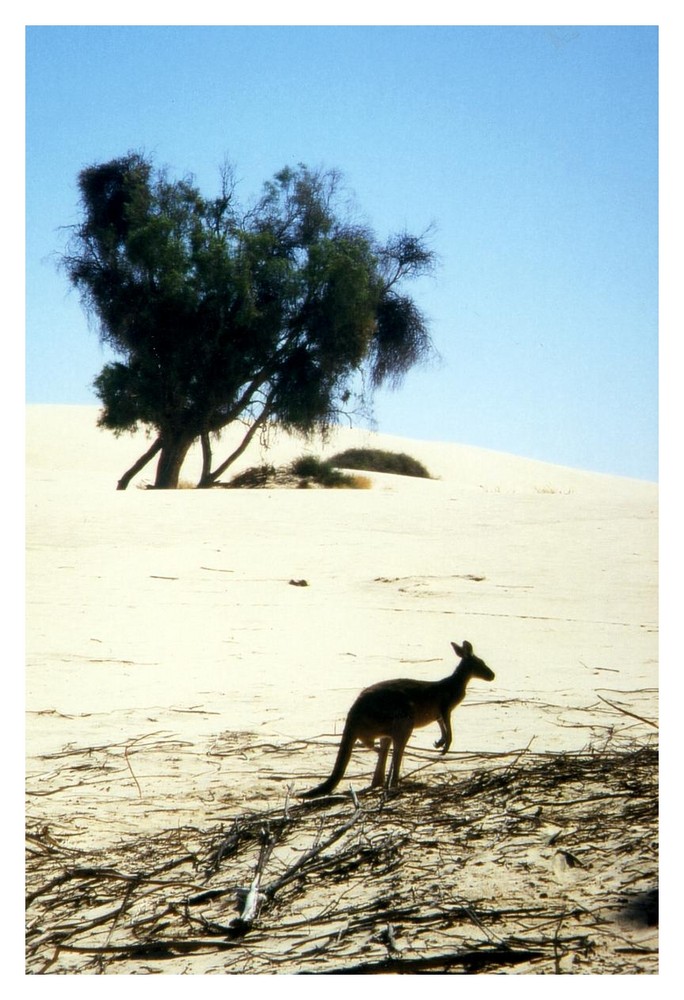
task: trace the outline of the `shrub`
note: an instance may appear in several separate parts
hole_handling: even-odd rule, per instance
[[[372,485],[371,480],[364,476],[346,474],[335,468],[331,462],[324,461],[317,457],[304,455],[292,462],[289,466],[277,468],[267,464],[249,468],[234,477],[226,484],[220,484],[227,488],[242,489],[251,489],[281,487],[305,489],[317,486],[328,488],[355,489],[370,489]]]
[[[372,481],[369,477],[360,475],[350,475],[342,477],[344,481],[339,484],[339,488],[360,489],[372,489]]]
[[[290,471],[295,475],[305,479],[309,478],[314,479],[324,476],[331,467],[328,463],[324,463],[319,457],[312,455],[303,455],[292,461],[290,467]]]
[[[231,478],[228,485],[230,488],[245,489],[263,488],[271,484],[276,476],[276,468],[272,465],[265,464],[263,465],[249,468]]]
[[[318,456],[303,455],[293,461],[290,466],[290,472],[296,476],[300,477],[300,488],[305,488],[313,483],[328,488],[370,488],[371,484],[366,478],[347,475],[335,467],[332,461],[322,460]]]
[[[360,448],[351,448],[335,455],[328,461],[338,467],[424,478],[432,478],[425,466],[417,460],[404,453],[396,453],[380,449]]]

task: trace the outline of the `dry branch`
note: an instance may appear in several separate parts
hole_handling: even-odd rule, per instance
[[[640,715],[626,709],[622,706],[617,705],[600,695],[599,696],[600,700],[612,708],[621,713],[636,719],[656,729],[660,728],[655,722]]]
[[[371,961],[350,966],[327,969],[323,974],[345,975],[350,974],[410,974],[445,971],[455,966],[462,966],[470,973],[482,971],[488,966],[502,967],[530,962],[545,956],[545,952],[540,950],[518,950],[505,948],[486,948],[421,957],[401,958],[391,956],[375,962]]]
[[[450,772],[406,777],[396,794],[363,794],[299,803],[234,816],[213,828],[179,827],[105,847],[73,848],[40,821],[30,827],[27,857],[27,970],[36,972],[124,971],[202,972],[349,974],[506,971],[607,973],[657,971],[656,941],[645,930],[653,919],[652,895],[657,885],[658,755],[655,741],[628,742],[623,739],[579,753],[533,753],[530,746],[507,753],[455,755]],[[81,751],[63,757],[64,768],[82,760]],[[625,921],[636,913],[642,924],[638,934]],[[290,752],[303,756],[307,745],[297,740]],[[115,748],[125,771],[122,752],[128,743]]]
[[[254,877],[245,897],[243,908],[239,916],[232,921],[229,929],[230,937],[242,937],[250,930],[256,918],[260,908],[267,897],[259,891],[266,864],[272,852],[275,842],[267,826],[261,830],[261,843],[259,856]]]

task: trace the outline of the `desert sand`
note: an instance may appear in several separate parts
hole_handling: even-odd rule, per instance
[[[437,726],[414,732],[393,807],[409,814],[423,792],[470,776],[475,760],[544,761],[544,755],[598,753],[603,746],[645,745],[657,735],[658,649],[657,485],[595,474],[455,444],[411,441],[355,429],[339,429],[329,441],[304,441],[273,433],[268,451],[256,442],[231,473],[265,461],[281,464],[303,453],[328,456],[343,448],[369,445],[408,453],[428,466],[430,481],[373,473],[367,490],[145,490],[151,466],[123,492],[115,490],[117,479],[147,447],[143,435],[116,438],[96,427],[97,409],[89,407],[27,407],[27,661],[26,670],[28,831],[73,852],[103,852],[174,829],[228,830],[237,816],[271,814],[330,771],[347,709],[361,687],[400,675],[438,680],[456,665],[449,641],[468,639],[497,675],[491,685],[475,679],[453,717],[454,742],[444,758],[433,748]],[[31,952],[30,971],[309,972],[305,946],[292,967],[269,966],[265,959],[199,953],[159,961],[134,959],[94,970],[91,956],[60,950],[42,927],[46,945]],[[552,967],[521,966],[517,972],[656,972],[656,928],[620,925],[620,947],[602,964],[577,956],[568,944]],[[535,857],[519,864],[545,865],[548,893],[582,906],[604,876],[594,855],[569,876],[552,844],[557,816],[525,840]],[[348,785],[359,791],[369,784],[373,755],[358,747],[340,791],[347,797],[335,809],[353,808]],[[641,881],[615,868],[613,894],[653,889],[653,858]],[[323,953],[328,971],[358,955],[358,937],[352,950]],[[364,955],[384,955],[389,947],[366,933]],[[445,946],[412,938],[412,955]],[[200,457],[192,454],[183,476],[192,483]],[[500,857],[490,872],[500,886],[507,876]],[[462,876],[456,893],[462,901],[475,883]],[[229,437],[215,451],[229,453]]]

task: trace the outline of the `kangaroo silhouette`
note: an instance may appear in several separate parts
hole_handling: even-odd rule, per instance
[[[393,750],[388,786],[396,786],[405,747],[414,729],[438,722],[442,736],[434,744],[446,754],[452,742],[451,712],[464,698],[469,681],[474,677],[489,681],[494,680],[495,674],[481,659],[474,655],[471,643],[465,639],[460,647],[455,641],[451,644],[460,661],[451,675],[439,681],[427,681],[412,679],[398,679],[379,682],[363,690],[352,705],[347,716],[336,760],[330,777],[314,788],[301,794],[301,798],[313,798],[330,793],[342,779],[348,765],[356,741],[378,752],[378,758],[372,782],[372,788],[385,784],[385,770],[390,746]]]

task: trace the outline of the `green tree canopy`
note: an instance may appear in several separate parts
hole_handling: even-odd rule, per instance
[[[97,318],[101,338],[120,360],[105,364],[94,384],[103,407],[98,423],[118,434],[144,425],[155,433],[152,446],[119,481],[120,489],[158,453],[155,487],[175,489],[189,447],[200,438],[204,457],[201,485],[211,485],[243,451],[258,430],[270,421],[308,433],[329,427],[348,403],[355,387],[363,384],[367,395],[382,384],[397,385],[412,366],[430,356],[432,348],[425,320],[412,299],[401,291],[404,280],[429,272],[435,260],[424,239],[404,233],[381,245],[371,231],[348,220],[339,209],[340,179],[336,172],[285,168],[266,184],[256,203],[244,209],[238,204],[230,172],[224,169],[219,197],[204,199],[191,178],[172,181],[140,153],[83,169],[79,177],[83,221],[74,228],[63,266],[89,312]],[[224,427],[241,420],[246,428],[240,446],[217,467],[212,469],[212,442]]]

